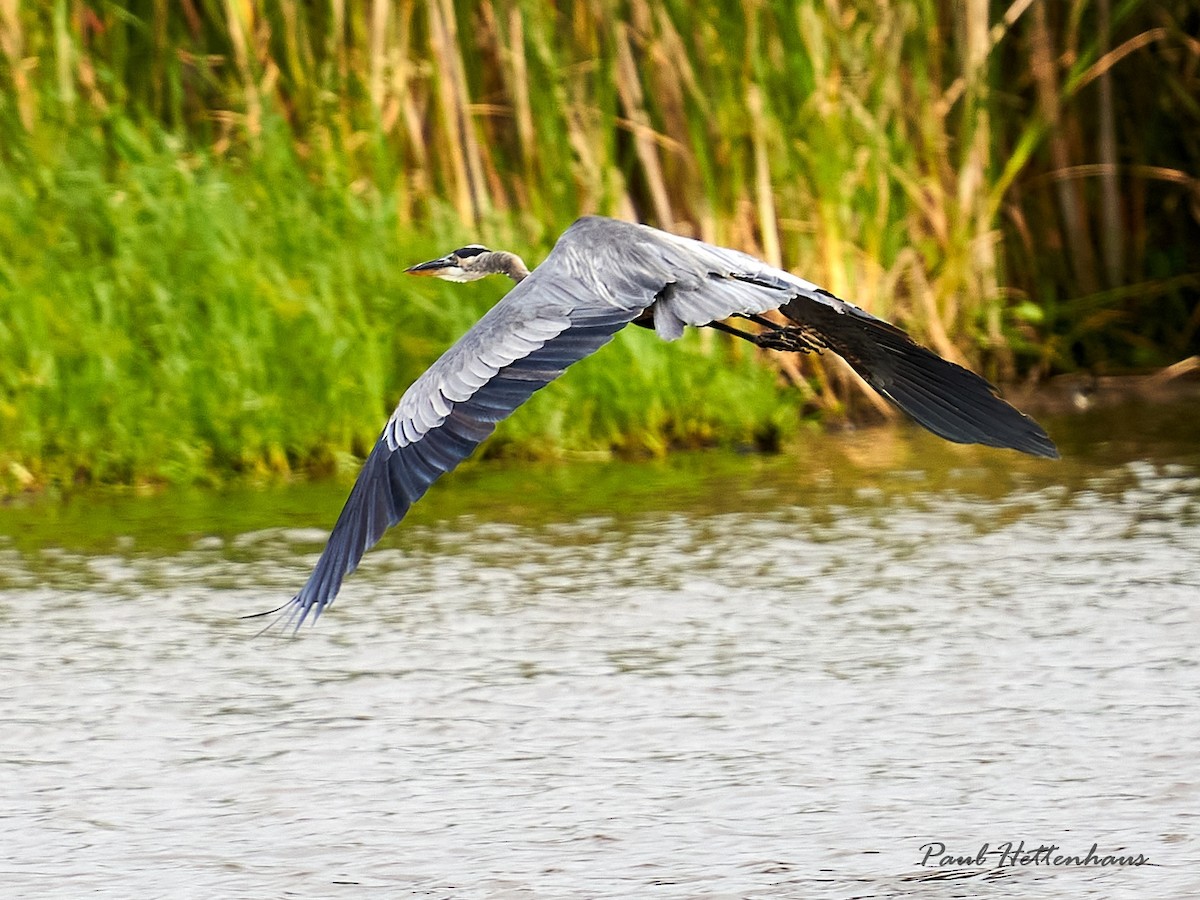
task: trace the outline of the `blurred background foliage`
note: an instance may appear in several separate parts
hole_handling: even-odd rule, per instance
[[[758,254],[904,326],[939,352],[1005,383],[1078,370],[1103,374],[1165,366],[1197,352],[1200,301],[1200,7],[1192,0],[587,0],[583,2],[410,0],[0,0],[0,492],[61,481],[216,481],[229,474],[332,470],[368,448],[404,386],[505,290],[501,284],[463,288],[407,282],[401,268],[475,239],[539,258],[578,214],[596,212],[631,218]],[[657,453],[681,444],[776,445],[804,414],[857,415],[869,404],[836,366],[748,353],[713,335],[694,335],[672,347],[634,329],[523,408],[487,447],[490,454]]]

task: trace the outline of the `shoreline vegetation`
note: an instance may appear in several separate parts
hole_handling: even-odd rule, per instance
[[[999,383],[1033,385],[1056,373],[1092,377],[1163,368],[1195,355],[1200,327],[1200,41],[1200,14],[1185,0],[791,2],[635,0],[628,4],[552,4],[539,0],[317,2],[12,0],[0,5],[0,496],[87,484],[215,484],[241,479],[353,471],[407,384],[504,292],[503,285],[432,285],[404,277],[403,267],[476,240],[537,261],[577,215],[593,212],[634,219],[754,253],[905,327],[917,340]],[[752,352],[714,334],[694,334],[671,346],[631,328],[520,409],[482,449],[485,456],[546,458],[581,452],[635,457],[706,445],[776,448],[810,420],[877,419],[882,413],[834,363]]]

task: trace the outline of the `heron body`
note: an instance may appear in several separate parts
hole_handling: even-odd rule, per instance
[[[281,611],[285,626],[316,618],[334,600],[344,579],[388,528],[398,523],[434,481],[468,456],[510,413],[574,363],[596,351],[631,321],[652,328],[666,341],[679,338],[687,326],[710,326],[775,349],[803,351],[829,349],[843,358],[869,385],[929,430],[951,441],[1014,449],[1034,456],[1057,458],[1058,452],[1042,427],[1001,399],[986,380],[917,344],[900,329],[836,297],[816,285],[741,253],[640,225],[599,217],[584,217],[565,231],[543,263],[530,273],[517,255],[473,245],[407,271],[460,282],[503,273],[517,284],[407,389],[371,451],[308,581]],[[748,334],[724,323],[735,316],[766,326],[766,331]],[[762,319],[762,314],[776,309],[793,324],[784,326]]]

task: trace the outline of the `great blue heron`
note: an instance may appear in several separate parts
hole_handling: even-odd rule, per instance
[[[371,451],[310,577],[295,597],[281,608],[284,627],[317,617],[334,599],[344,579],[390,526],[396,525],[433,482],[473,452],[503,418],[574,363],[596,351],[630,322],[652,328],[665,340],[680,338],[686,326],[710,326],[768,348],[804,352],[828,349],[842,357],[873,388],[930,431],[950,441],[1011,448],[1037,457],[1058,458],[1057,450],[1042,427],[998,397],[988,381],[918,345],[901,330],[812,284],[745,254],[639,225],[600,217],[580,218],[562,235],[545,261],[531,273],[517,255],[473,244],[406,271],[463,283],[494,274],[508,275],[517,285],[408,388]],[[724,323],[732,316],[751,321],[766,330],[751,334]],[[794,324],[782,326],[761,316],[776,309]]]

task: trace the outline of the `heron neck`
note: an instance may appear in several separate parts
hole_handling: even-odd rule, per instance
[[[496,251],[491,254],[492,258],[489,262],[489,267],[498,274],[504,274],[511,278],[516,284],[529,275],[529,271],[522,259],[514,253],[503,251]]]

